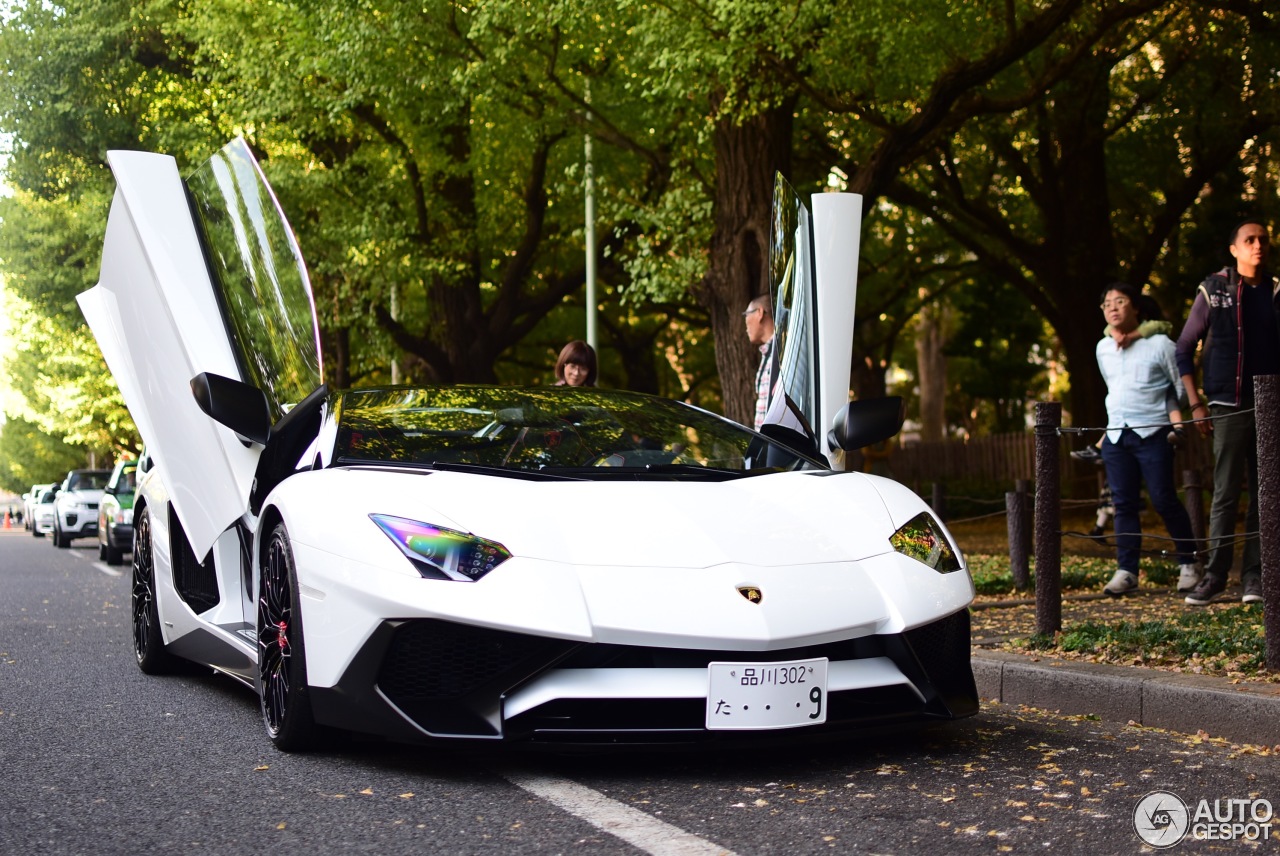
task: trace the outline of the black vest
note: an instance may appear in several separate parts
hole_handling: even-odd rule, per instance
[[[1209,401],[1229,402],[1239,406],[1241,399],[1241,374],[1244,358],[1244,330],[1242,314],[1242,289],[1246,286],[1233,266],[1211,275],[1198,288],[1209,304],[1209,321],[1202,362],[1204,394]],[[1272,286],[1273,304],[1276,299],[1274,281],[1269,274],[1264,274],[1264,284],[1259,287]]]

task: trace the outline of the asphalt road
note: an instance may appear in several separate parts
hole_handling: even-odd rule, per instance
[[[129,572],[100,565],[90,540],[60,551],[20,530],[0,530],[0,854],[195,852],[350,853],[684,854],[935,853],[1135,853],[1143,848],[1133,828],[1134,807],[1150,790],[1169,789],[1194,808],[1199,800],[1266,798],[1280,808],[1280,765],[1268,753],[1165,732],[993,705],[961,724],[890,738],[740,754],[639,753],[584,757],[532,753],[472,754],[359,742],[332,753],[301,756],[276,753],[262,731],[255,697],[240,685],[213,674],[151,679],[137,671],[129,645]],[[1249,852],[1248,843],[1185,841],[1172,852]]]

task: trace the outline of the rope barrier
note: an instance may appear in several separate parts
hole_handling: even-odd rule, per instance
[[[1004,516],[1008,514],[1007,510],[1003,509],[1001,510],[981,515],[947,521],[947,526]]]
[[[1178,427],[1219,420],[1233,418],[1254,413],[1256,408],[1249,408],[1236,410],[1230,413],[1196,419],[1183,420],[1175,423],[1169,422],[1141,425],[1126,425],[1099,427],[1067,427],[1059,426],[1053,429],[1059,436],[1069,434],[1079,434],[1129,429],[1134,430],[1150,428],[1156,429]],[[1037,430],[1037,434],[1047,434],[1051,432]],[[1036,426],[1038,430],[1049,426]]]
[[[1168,536],[1162,536],[1149,533],[1117,533],[1110,535],[1100,535],[1096,536],[1071,530],[1059,531],[1061,537],[1091,541],[1101,547],[1113,548],[1117,546],[1116,539],[1124,535],[1135,536],[1144,539],[1171,541],[1178,540]],[[1218,539],[1220,547],[1234,549],[1236,545],[1261,537],[1260,533],[1242,533],[1229,539]],[[1176,558],[1180,554],[1175,550],[1138,547],[1135,551],[1142,555],[1164,558]],[[1198,559],[1206,559],[1214,550],[1210,549],[1194,549],[1191,554]]]
[[[1130,532],[1094,535],[1073,530],[1055,530],[1060,539],[1072,538],[1091,542],[1102,548],[1116,549],[1119,539],[1132,538],[1139,540],[1137,550],[1140,555],[1165,559],[1177,559],[1180,552],[1170,547],[1144,547],[1144,543],[1155,541],[1174,545],[1179,540],[1170,536],[1139,532]],[[1255,407],[1209,417],[1146,425],[1132,425],[1097,427],[1066,427],[1044,424],[1034,425],[1034,436],[1042,437],[1105,432],[1113,430],[1166,429],[1254,414]],[[1198,559],[1204,559],[1216,549],[1223,548],[1233,550],[1240,544],[1260,539],[1261,532],[1247,532],[1213,540],[1213,548],[1192,550],[1192,554]],[[947,521],[949,527],[1001,517],[1008,517],[1008,508],[991,512]],[[1063,499],[1059,497],[1055,500],[1059,508],[1098,508],[1098,499]],[[979,505],[994,505],[1007,500],[964,496],[957,496],[952,499]],[[1029,508],[1035,506],[1035,492],[1022,493]]]

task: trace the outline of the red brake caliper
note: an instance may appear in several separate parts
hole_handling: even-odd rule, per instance
[[[282,621],[277,623],[277,643],[282,654],[286,653],[288,648],[287,631],[287,626],[286,622]]]

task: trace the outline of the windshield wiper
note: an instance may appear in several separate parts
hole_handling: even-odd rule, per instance
[[[498,476],[528,480],[551,481],[569,480],[575,481],[584,479],[569,474],[551,471],[556,468],[545,468],[534,470],[455,462],[438,461],[427,464],[430,468],[439,471],[449,471]]]
[[[718,480],[727,480],[762,474],[767,471],[722,468],[690,464],[675,464],[667,463],[630,466],[549,466],[542,468],[541,472],[553,471],[563,473],[575,473],[584,478],[596,480],[612,477],[621,477],[642,478],[647,475],[683,475],[695,478]]]

